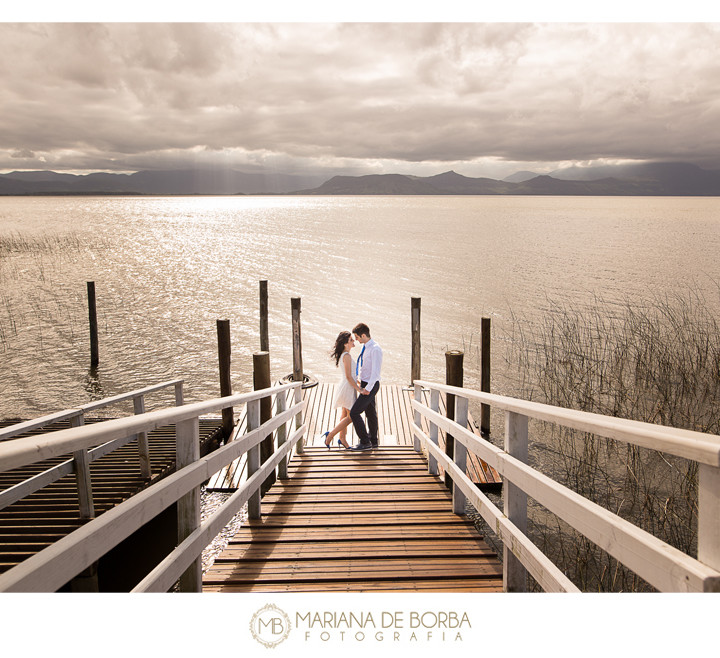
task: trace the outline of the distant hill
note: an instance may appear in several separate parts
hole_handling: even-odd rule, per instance
[[[142,171],[131,174],[119,174],[100,172],[84,175],[62,174],[50,171],[13,172],[0,176],[0,194],[8,195],[45,194],[107,194],[186,195],[280,194],[293,191],[303,186],[318,184],[323,180],[316,176],[305,176],[275,173],[248,173],[225,169],[198,169],[193,170]]]
[[[359,176],[335,176],[324,182],[320,178],[277,173],[265,174],[216,169],[157,171],[142,171],[131,174],[117,174],[100,172],[83,175],[63,174],[50,171],[14,172],[0,176],[0,195],[132,194],[153,195],[275,194],[311,195],[628,195],[720,196],[720,172],[705,170],[695,165],[683,163],[649,163],[632,165],[593,167],[573,167],[555,171],[548,175],[538,175],[531,172],[519,172],[502,180],[469,177],[450,171],[427,177],[398,174],[382,174]]]

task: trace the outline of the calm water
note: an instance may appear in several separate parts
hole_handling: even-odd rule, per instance
[[[423,377],[444,380],[444,350],[461,348],[466,350],[466,384],[477,385],[480,317],[492,317],[494,391],[512,394],[503,358],[512,312],[530,321],[546,311],[550,300],[580,306],[600,296],[607,300],[641,300],[666,292],[702,289],[716,304],[715,264],[720,245],[720,199],[706,198],[514,197],[364,197],[0,198],[0,238],[49,239],[45,247],[0,254],[0,417],[41,414],[167,379],[185,378],[188,401],[218,395],[216,319],[228,318],[231,324],[234,386],[238,392],[251,389],[252,353],[258,349],[258,280],[269,280],[271,368],[277,379],[292,370],[290,297],[302,297],[302,334],[305,371],[324,381],[339,376],[327,355],[338,332],[364,320],[385,350],[384,381],[408,383],[410,371],[410,297],[422,297]],[[100,367],[96,376],[90,375],[86,297],[86,280],[96,281],[100,332]]]

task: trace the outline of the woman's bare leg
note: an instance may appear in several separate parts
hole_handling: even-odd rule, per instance
[[[352,422],[348,408],[342,408],[341,418],[337,424],[328,434],[325,441],[326,445],[330,445],[333,438],[338,434],[340,442],[347,448],[350,448],[346,440],[347,428]]]

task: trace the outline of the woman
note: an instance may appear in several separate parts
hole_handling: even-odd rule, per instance
[[[350,353],[355,344],[352,334],[348,331],[343,331],[337,337],[334,348],[330,353],[331,357],[335,359],[336,366],[341,368],[342,376],[336,390],[333,402],[333,408],[342,408],[340,419],[334,428],[321,435],[325,440],[326,447],[330,448],[334,437],[338,434],[338,444],[350,449],[346,440],[347,428],[351,423],[350,409],[355,401],[357,392],[361,390],[354,377],[355,362]]]

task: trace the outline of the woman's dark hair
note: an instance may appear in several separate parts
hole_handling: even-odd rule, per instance
[[[348,331],[342,331],[336,339],[334,347],[331,351],[330,355],[335,361],[337,368],[341,356],[344,351],[344,348],[348,341],[351,337],[351,333]]]

